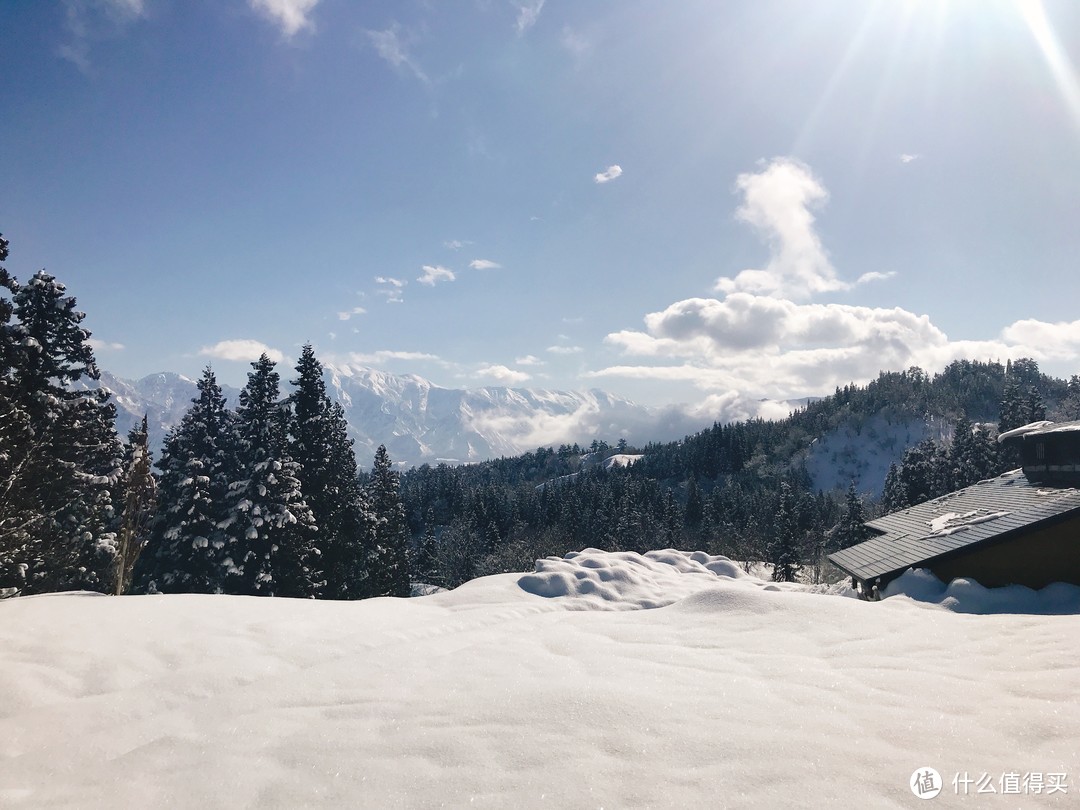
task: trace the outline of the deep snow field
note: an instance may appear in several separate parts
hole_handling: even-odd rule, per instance
[[[536,574],[489,576],[432,596],[347,603],[222,596],[111,597],[73,593],[0,601],[0,807],[489,807],[508,808],[741,807],[922,807],[909,786],[915,769],[936,768],[946,785],[931,806],[1070,808],[1080,802],[1080,589],[1058,585],[1037,593],[1018,588],[993,593],[961,580],[947,588],[921,572],[907,573],[880,604],[846,598],[843,590],[765,583],[723,558],[672,551],[616,554],[591,551],[538,562]],[[956,774],[987,775],[996,789],[1009,773],[1067,774],[1067,792],[976,795],[976,784],[952,786]]]

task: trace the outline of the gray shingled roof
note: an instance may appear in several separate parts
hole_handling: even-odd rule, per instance
[[[870,521],[864,524],[883,534],[828,556],[840,568],[861,580],[888,579],[907,569],[976,545],[992,543],[1045,522],[1052,522],[1080,507],[1080,490],[1074,488],[1046,487],[1030,483],[1019,469],[910,508]]]

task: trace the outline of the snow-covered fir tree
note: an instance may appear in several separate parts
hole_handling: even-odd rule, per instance
[[[227,545],[231,539],[224,528],[228,525],[227,495],[230,483],[237,480],[237,458],[238,440],[235,415],[226,408],[225,398],[209,366],[197,384],[198,394],[178,426],[168,434],[158,467],[161,471],[158,493],[158,506],[149,541],[136,566],[136,588],[143,591],[165,592],[219,593],[224,591],[229,570]]]
[[[126,592],[130,586],[134,565],[146,544],[156,505],[157,495],[157,483],[152,473],[152,456],[149,444],[148,420],[145,414],[140,423],[130,430],[124,457],[124,473],[120,483],[118,500],[123,505],[118,533],[117,552],[116,594],[120,595]]]
[[[348,427],[340,404],[331,402],[326,393],[322,366],[315,356],[312,346],[308,344],[303,347],[296,369],[298,376],[292,382],[295,388],[290,398],[291,412],[289,454],[298,463],[301,488],[313,513],[317,529],[315,545],[320,554],[324,580],[323,597],[335,599],[358,599],[374,594],[369,575],[375,544],[374,532],[375,522],[365,491],[360,484],[352,440],[348,438]]]
[[[400,491],[399,477],[392,464],[385,446],[380,444],[375,454],[373,466],[367,489],[376,518],[375,541],[375,552],[372,564],[373,595],[384,596],[408,596],[410,591],[408,543],[409,533],[405,510]]]
[[[111,493],[121,474],[121,445],[115,431],[115,410],[106,391],[78,387],[80,381],[99,377],[82,314],[62,283],[42,270],[23,286],[0,267],[0,594],[27,594],[75,588],[111,591],[115,568],[115,512]],[[8,255],[8,243],[0,238],[0,261]]]
[[[227,592],[271,596],[310,597],[316,596],[321,586],[319,556],[314,544],[316,529],[314,518],[301,490],[299,465],[288,455],[287,412],[284,403],[280,403],[279,376],[267,355],[263,354],[252,366],[247,385],[241,393],[237,411],[239,442],[239,479],[230,486],[228,528],[230,537],[225,564],[230,569]]]
[[[800,551],[801,539],[799,529],[797,507],[791,485],[785,481],[781,483],[774,524],[773,536],[770,540],[769,561],[773,566],[773,581],[791,582],[795,580],[797,574],[801,569],[801,555]]]
[[[840,522],[832,529],[830,546],[835,549],[843,549],[866,540],[870,533],[864,524],[866,519],[862,501],[858,494],[853,480],[846,493],[844,512]]]

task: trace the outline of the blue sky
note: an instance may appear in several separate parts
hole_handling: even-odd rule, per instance
[[[306,340],[328,361],[418,373],[440,384],[601,388],[652,404],[687,402],[714,416],[740,415],[755,400],[827,393],[836,385],[916,364],[933,371],[955,357],[1033,356],[1055,374],[1080,373],[1080,79],[1080,5],[1070,0],[679,0],[514,0],[356,2],[326,0],[68,0],[0,5],[0,229],[13,245],[8,268],[22,279],[43,266],[65,281],[87,312],[102,366],[128,378],[166,369],[194,375],[209,361],[227,382],[242,383],[251,354],[267,347],[291,363]]]

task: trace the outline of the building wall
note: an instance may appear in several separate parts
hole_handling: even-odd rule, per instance
[[[1070,520],[993,545],[973,550],[965,554],[929,566],[935,575],[945,583],[959,577],[973,579],[987,587],[1017,584],[1037,589],[1054,582],[1064,582],[1080,585],[1080,517]]]

